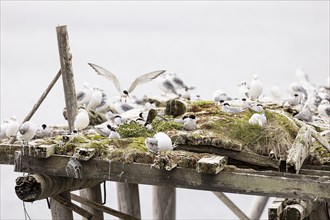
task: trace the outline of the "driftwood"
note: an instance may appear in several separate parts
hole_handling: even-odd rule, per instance
[[[54,196],[66,191],[71,190],[69,191],[77,190],[83,188],[94,186],[98,184],[104,180],[97,179],[77,179],[64,177],[41,175],[43,174],[29,174],[29,175],[16,178],[16,182],[15,191],[17,196],[22,200],[28,202],[32,202],[38,200],[45,199],[45,198]]]
[[[25,145],[22,145],[21,149],[23,154],[26,155],[32,156],[36,158],[47,158],[54,154],[55,152],[55,146],[57,146],[53,144],[51,145],[36,145],[33,143],[32,142],[29,146]]]
[[[134,217],[118,211],[102,205],[93,201],[91,201],[82,197],[71,193],[71,199],[85,205],[90,207],[94,209],[96,209],[114,216],[118,217],[122,219],[133,220],[137,220],[139,219]]]
[[[138,184],[126,183],[117,183],[117,187],[118,207],[119,211],[135,217],[139,219],[141,219],[140,205],[139,193]]]
[[[231,210],[240,220],[249,220],[250,218],[245,215],[245,213],[238,208],[224,193],[220,192],[212,192]]]
[[[5,164],[9,165],[10,164],[14,164],[15,154],[15,152],[21,149],[21,145],[4,144],[0,144],[0,164]]]
[[[215,191],[280,197],[286,197],[306,199],[312,199],[316,197],[322,199],[330,200],[330,180],[329,176],[316,176],[300,175],[270,171],[257,171],[227,167],[216,175],[199,173],[195,169],[183,168],[178,167],[170,171],[152,168],[150,164],[146,164],[136,163],[128,164],[113,161],[92,159],[85,162],[81,160],[82,170],[82,178],[88,179],[95,178],[113,181],[130,183],[156,185]],[[70,157],[60,156],[54,155],[46,159],[41,159],[25,156],[18,154],[14,170],[18,172],[41,173],[48,175],[53,175],[67,177],[65,169]]]
[[[153,205],[153,219],[161,220],[164,219],[175,219],[176,213],[176,190],[174,187],[162,186],[154,186],[152,191],[153,197],[152,203]]]
[[[93,148],[76,148],[74,155],[77,159],[78,160],[86,161],[92,158],[95,154],[96,150]]]
[[[311,135],[311,131],[309,127],[305,126],[301,127],[292,146],[289,151],[288,154],[286,162],[287,167],[287,171],[291,172],[292,173],[299,173],[299,171],[305,159],[306,159],[310,152],[310,147],[312,142]]]
[[[63,84],[65,99],[66,106],[67,110],[69,130],[70,134],[73,130],[74,122],[75,117],[77,113],[77,103],[75,86],[74,81],[74,77],[72,67],[72,55],[70,51],[68,35],[67,28],[66,26],[58,26],[56,29],[58,42],[59,54]]]

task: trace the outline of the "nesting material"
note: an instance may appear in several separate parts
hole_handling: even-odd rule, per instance
[[[201,173],[216,174],[217,174],[223,169],[227,162],[227,158],[223,156],[219,156],[213,155],[215,156],[206,156],[200,159],[197,163],[197,171]]]

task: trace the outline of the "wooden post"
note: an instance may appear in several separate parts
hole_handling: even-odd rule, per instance
[[[269,197],[265,196],[255,196],[254,200],[252,202],[251,206],[250,206],[248,215],[250,219],[260,219],[260,215],[261,216],[268,201]]]
[[[238,208],[224,193],[220,192],[212,192],[231,210],[240,220],[249,220],[249,219],[245,214],[245,213]]]
[[[80,196],[89,200],[92,201],[102,204],[101,188],[99,183],[98,185],[80,190]],[[82,204],[81,207],[91,213],[97,217],[97,219],[102,220],[104,219],[103,212],[99,210],[93,208],[87,205]],[[82,219],[86,220],[88,219],[84,218]]]
[[[52,198],[50,198],[50,204],[52,219],[55,220],[60,219],[73,220],[73,214],[71,210],[59,202]],[[60,194],[59,195],[66,199],[70,201],[70,191],[67,191]]]
[[[118,207],[119,211],[135,217],[139,219],[141,219],[140,206],[139,193],[138,184],[126,183],[119,183],[118,181],[117,185],[117,189]]]
[[[153,218],[154,219],[160,220],[165,219],[172,219],[172,220],[176,218],[176,188],[167,186],[154,186],[153,189]]]
[[[65,98],[69,129],[70,134],[73,130],[74,122],[75,117],[77,113],[77,104],[75,86],[74,81],[74,77],[72,67],[72,55],[70,51],[67,28],[66,26],[59,26],[56,28],[57,34],[58,44],[61,69]]]

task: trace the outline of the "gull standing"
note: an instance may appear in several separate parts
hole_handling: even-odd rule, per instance
[[[119,133],[114,129],[116,128],[109,126],[111,125],[107,125],[107,126],[110,130],[110,133],[108,137],[111,139],[120,139],[121,138]]]
[[[244,109],[240,107],[238,107],[230,106],[229,103],[224,103],[222,106],[222,111],[228,113],[239,113],[244,111],[246,109]]]
[[[116,88],[121,95],[122,99],[123,97],[126,102],[126,100],[129,95],[136,87],[137,86],[148,82],[154,79],[165,72],[165,70],[160,70],[147,73],[136,78],[131,84],[128,90],[122,90],[120,83],[116,76],[114,74],[107,70],[102,67],[95,64],[88,63],[96,72],[98,74],[108,79],[113,82]]]
[[[239,87],[238,91],[239,95],[239,98],[248,98],[249,88],[247,85],[247,82],[246,81],[242,81],[241,83],[237,85]]]
[[[263,86],[260,80],[259,79],[259,75],[254,73],[253,78],[250,84],[249,95],[250,99],[254,100],[258,99],[261,94],[262,94],[263,90]]]
[[[16,117],[14,116],[12,116],[9,120],[8,126],[6,130],[6,135],[8,138],[12,137],[16,135],[20,126],[20,124],[16,121]]]
[[[23,145],[25,142],[28,146],[28,142],[35,136],[37,128],[36,128],[35,124],[29,121],[25,121],[19,128],[17,134],[17,139],[23,142]]]
[[[89,124],[89,117],[88,113],[85,109],[81,108],[78,111],[78,113],[75,118],[74,123],[74,129],[78,131],[81,130],[85,129]]]

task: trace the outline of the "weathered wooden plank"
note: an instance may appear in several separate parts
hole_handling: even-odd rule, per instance
[[[0,144],[0,164],[5,164],[9,165],[10,164],[14,164],[15,154],[16,151],[21,150],[21,145],[4,144]]]
[[[287,171],[294,173],[299,173],[299,171],[305,159],[306,159],[310,152],[310,147],[312,142],[311,131],[309,127],[305,126],[304,126],[300,128],[295,140],[290,149],[288,153],[287,159],[286,162]]]
[[[82,198],[83,197],[91,201],[93,201],[100,204],[102,203],[101,189],[100,184],[98,184],[96,185],[91,187],[85,188],[80,190],[80,194]],[[102,220],[104,219],[103,213],[102,211],[89,206],[84,204],[81,204],[81,207],[89,212],[94,215],[97,219]],[[86,220],[86,218],[82,219],[85,220]]]
[[[269,207],[268,210],[268,219],[271,220],[280,220],[281,214],[282,210],[283,211],[285,204],[285,202],[283,202],[287,199],[281,198],[276,198]]]
[[[174,149],[177,150],[183,150],[202,153],[207,153],[214,154],[222,156],[226,156],[234,159],[252,164],[264,167],[270,167],[274,168],[279,169],[280,163],[280,161],[274,159],[250,152],[239,151],[217,147],[204,145],[197,145],[199,146],[191,145],[179,145]]]
[[[30,174],[25,176],[19,177],[16,180],[15,192],[18,197],[19,198],[24,201],[31,202],[38,200],[44,199],[48,197],[54,196],[66,191],[70,191],[77,190],[83,188],[94,186],[103,181],[99,179],[77,179],[65,177],[54,176],[50,176],[39,174]]]
[[[96,178],[114,181],[131,183],[156,185],[195,189],[225,192],[238,193],[257,195],[264,195],[276,197],[283,197],[309,199],[317,197],[330,200],[330,177],[324,177],[301,175],[271,171],[258,171],[234,169],[226,168],[221,172],[215,175],[199,173],[194,169],[187,169],[178,167],[170,171],[156,169],[147,164],[134,163],[130,164],[119,162],[92,159],[88,161],[81,161],[83,178]],[[60,156],[52,156],[46,159],[38,159],[21,155],[16,158],[15,172],[41,173],[50,175],[67,176],[65,169],[70,157]]]
[[[24,155],[27,155],[32,156],[38,158],[47,158],[54,154],[55,152],[55,144],[51,145],[36,145],[33,143],[28,144],[30,145],[23,145],[21,149]]]
[[[60,219],[73,220],[73,214],[71,209],[64,205],[59,201],[52,197],[50,199],[50,207],[51,211],[52,219],[57,220],[55,219]],[[60,194],[61,197],[70,201],[70,193],[69,191],[65,191]]]
[[[206,156],[200,159],[197,163],[197,172],[204,173],[212,174],[216,174],[220,172],[220,171],[224,169],[224,165],[226,164],[227,160],[227,158],[226,157],[213,155],[214,156]]]
[[[135,217],[139,219],[141,219],[140,203],[139,194],[138,184],[130,183],[124,183],[118,182],[117,185],[117,193],[118,207],[119,211]]]
[[[69,209],[77,213],[82,216],[86,219],[91,220],[98,220],[99,218],[100,217],[96,216],[82,208],[73,203],[69,200],[64,198],[64,197],[60,195],[57,195],[51,198],[64,206]],[[66,217],[62,218],[62,214],[61,217],[57,216],[57,218],[52,217],[54,218],[52,219],[67,219]],[[70,197],[70,194],[69,195]]]
[[[153,189],[152,193],[153,201],[152,199],[153,209],[153,219],[159,220],[166,219],[175,219],[176,215],[176,188],[167,186],[154,186]]]
[[[66,25],[56,27],[58,43],[59,55],[61,67],[62,78],[66,105],[68,121],[69,129],[70,134],[73,130],[74,122],[75,117],[77,113],[77,103],[76,94],[72,64],[72,56],[69,45],[69,38]]]
[[[101,211],[109,214],[123,219],[132,220],[137,220],[139,219],[132,216],[126,214],[110,208],[100,204],[93,201],[91,201],[82,197],[71,193],[71,199],[85,205]]]
[[[240,220],[249,220],[250,218],[241,210],[223,193],[221,192],[212,192],[231,210]]]

